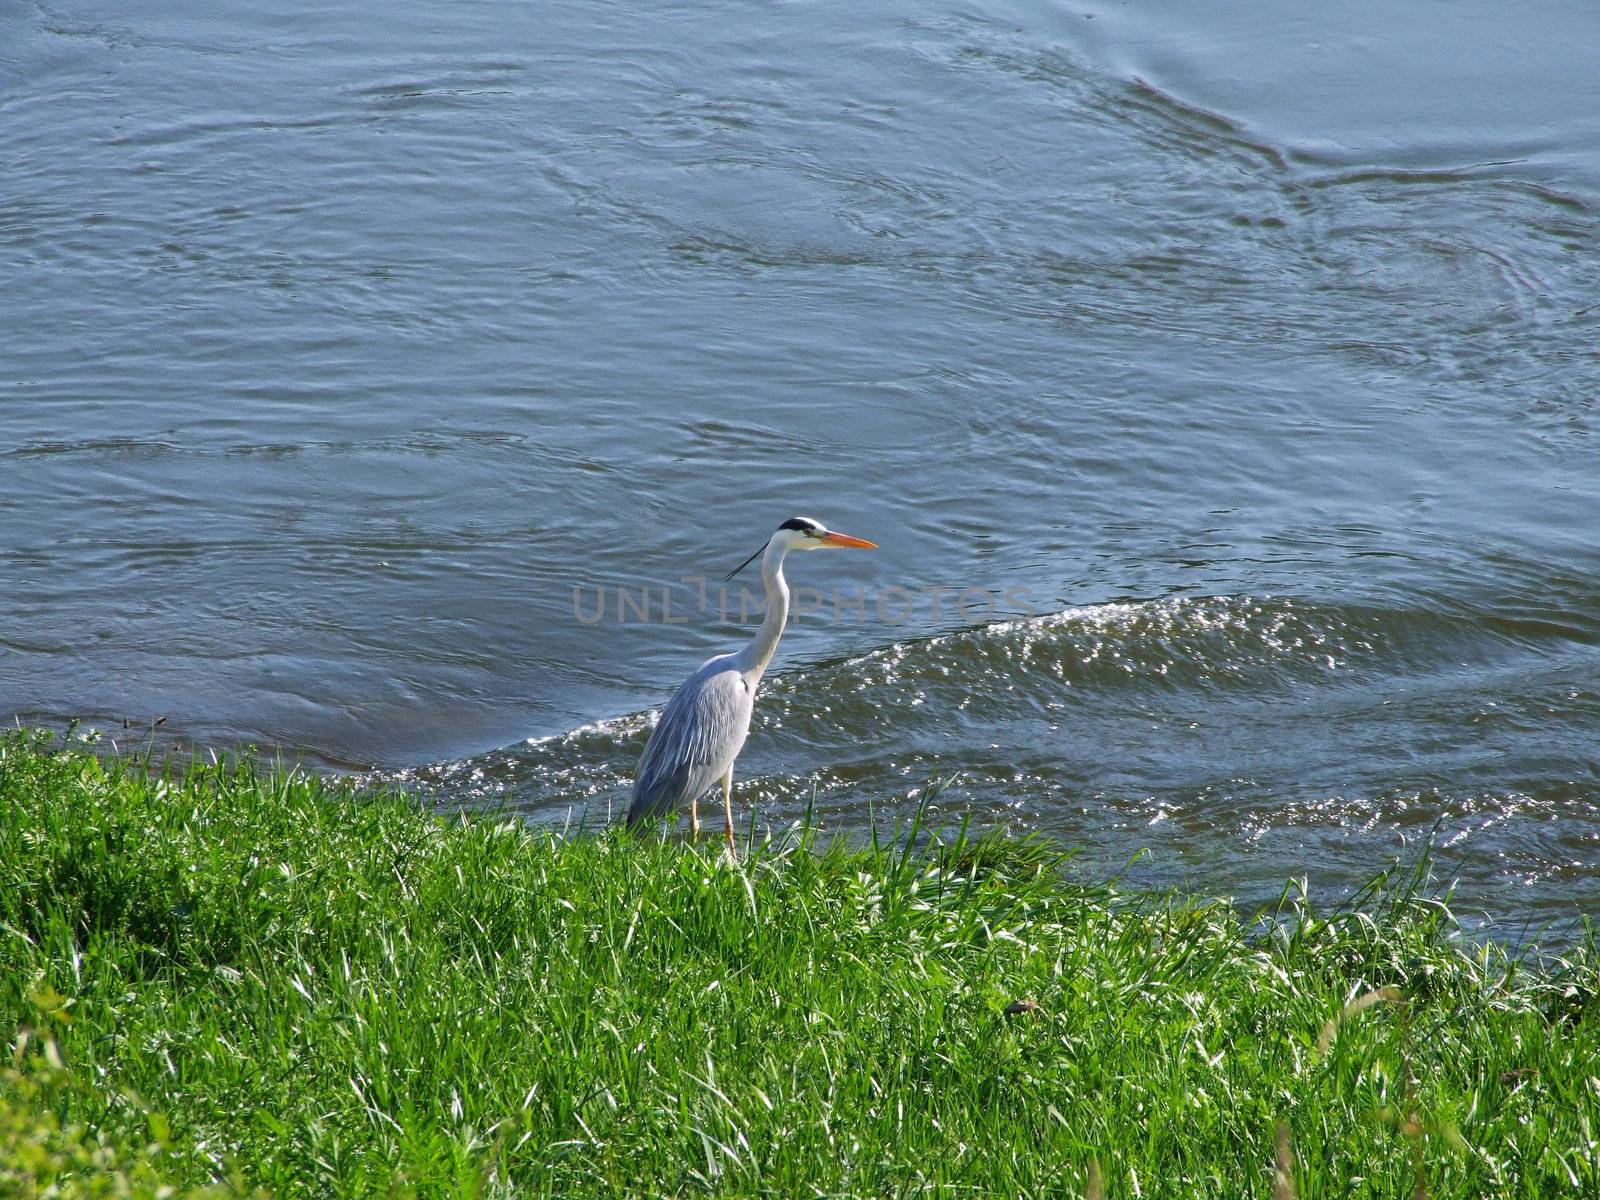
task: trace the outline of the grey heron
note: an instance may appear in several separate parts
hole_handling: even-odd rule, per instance
[[[811,518],[795,517],[782,523],[765,544],[729,574],[728,579],[760,555],[767,609],[758,632],[741,651],[709,658],[676,692],[666,706],[641,757],[626,825],[632,827],[660,818],[688,803],[692,836],[699,834],[698,799],[720,781],[729,855],[736,855],[731,799],[732,767],[746,739],[758,685],[772,658],[788,617],[789,592],[782,568],[789,551],[844,547],[875,548],[874,542],[830,531]]]

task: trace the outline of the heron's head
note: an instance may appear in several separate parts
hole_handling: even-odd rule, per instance
[[[781,540],[791,550],[811,550],[827,548],[876,548],[875,543],[851,536],[830,531],[813,519],[806,517],[794,517],[781,524],[770,540]]]
[[[829,548],[876,548],[876,544],[867,540],[829,530],[816,520],[806,517],[794,517],[782,523],[765,544],[729,574],[731,578],[772,545],[785,552],[792,550],[813,550]]]

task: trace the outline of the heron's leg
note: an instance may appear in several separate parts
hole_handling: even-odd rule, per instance
[[[691,835],[692,840],[697,839],[700,832],[700,822],[698,816],[698,797],[691,797],[690,807]]]
[[[725,833],[730,857],[736,859],[735,835],[731,803],[731,793],[732,773],[731,766],[721,779],[724,804],[725,828]]]

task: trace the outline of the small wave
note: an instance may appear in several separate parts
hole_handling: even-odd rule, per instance
[[[1493,653],[1498,637],[1485,623],[1355,606],[1323,606],[1291,597],[1211,596],[1110,602],[993,623],[885,646],[867,653],[768,676],[753,722],[750,748],[775,747],[788,760],[812,759],[812,768],[843,772],[834,783],[908,781],[906,763],[937,773],[938,759],[923,752],[975,726],[1038,725],[1040,738],[1053,738],[1062,721],[1127,699],[1283,692],[1308,683],[1331,687],[1371,672],[1417,671],[1429,661],[1455,663]],[[432,764],[381,777],[451,804],[512,803],[537,811],[570,810],[611,802],[626,788],[657,716],[653,709],[618,715],[463,760]],[[852,772],[850,748],[887,743],[905,750],[891,762],[860,763]]]
[[[923,654],[952,664],[972,661],[1038,672],[1073,682],[1115,682],[1125,679],[1206,684],[1241,679],[1263,668],[1275,671],[1332,671],[1380,650],[1380,621],[1355,619],[1350,612],[1321,608],[1289,598],[1220,596],[1117,602],[1071,608],[1040,616],[995,622],[979,628],[892,647],[878,654],[901,661]]]
[[[1105,701],[1108,696],[1276,692],[1304,685],[1335,686],[1364,679],[1368,673],[1424,669],[1431,663],[1489,659],[1503,652],[1507,641],[1477,619],[1349,605],[1320,605],[1291,597],[1211,596],[1111,602],[994,623],[884,647],[859,657],[784,674],[769,684],[763,700],[780,717],[815,722],[815,694],[828,696],[824,719],[850,729],[878,723],[883,705],[1017,718]]]

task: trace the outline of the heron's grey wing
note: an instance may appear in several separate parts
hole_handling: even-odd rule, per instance
[[[753,704],[753,692],[731,661],[731,655],[709,661],[679,689],[666,706],[641,758],[627,822],[630,826],[662,817],[681,804],[701,796],[730,769],[747,735]]]

